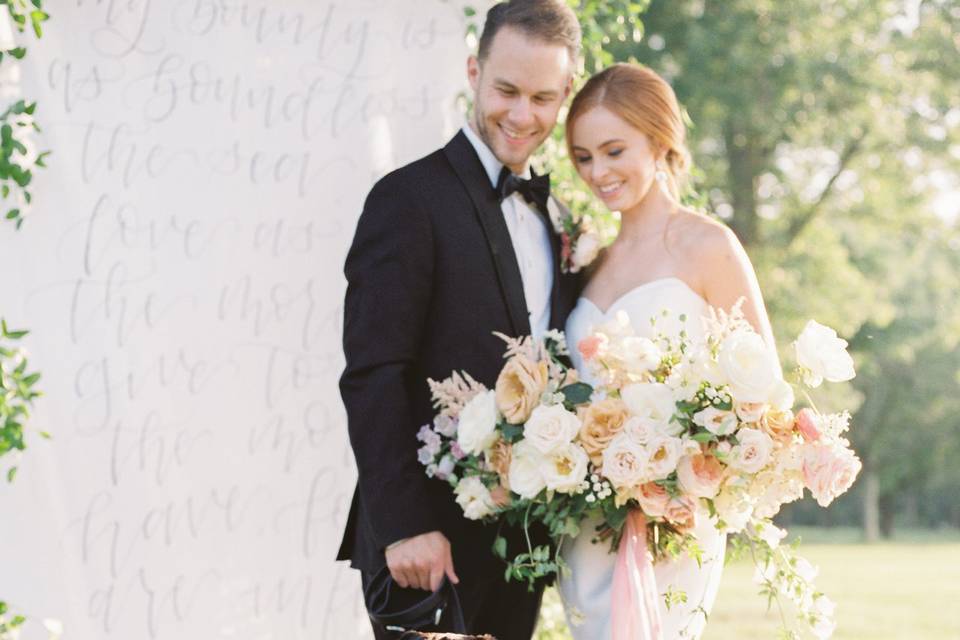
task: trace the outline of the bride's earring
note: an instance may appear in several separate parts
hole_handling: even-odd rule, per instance
[[[660,161],[656,163],[657,170],[655,173],[655,179],[661,186],[665,187],[668,179],[668,175]]]

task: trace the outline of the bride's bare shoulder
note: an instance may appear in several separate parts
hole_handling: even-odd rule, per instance
[[[688,260],[698,262],[704,259],[711,259],[726,254],[739,251],[740,244],[732,230],[721,222],[704,214],[691,209],[681,208],[676,212],[669,234],[669,241],[678,253]]]

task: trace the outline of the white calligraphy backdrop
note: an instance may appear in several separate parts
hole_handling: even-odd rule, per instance
[[[444,0],[163,0],[49,2],[53,18],[18,67],[4,66],[3,92],[39,102],[37,149],[51,149],[50,168],[35,175],[35,205],[21,231],[0,224],[0,313],[15,327],[28,327],[30,363],[44,375],[32,425],[54,434],[49,443],[33,435],[15,484],[0,486],[0,596],[33,618],[58,618],[70,639],[322,639],[367,637],[356,573],[333,561],[356,477],[336,382],[344,364],[340,344],[343,290],[342,265],[365,194],[378,176],[439,146],[461,124],[454,98],[463,88],[466,50],[461,6]],[[37,624],[24,637],[46,637]]]

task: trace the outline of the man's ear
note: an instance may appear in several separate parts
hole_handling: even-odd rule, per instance
[[[475,55],[469,55],[467,62],[467,75],[468,81],[473,91],[476,92],[479,86],[480,68],[480,62]]]

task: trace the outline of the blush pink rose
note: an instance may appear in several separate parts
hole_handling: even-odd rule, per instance
[[[682,456],[677,465],[677,471],[680,488],[687,494],[697,497],[712,498],[716,496],[719,490],[723,475],[723,465],[715,456],[702,454]]]
[[[649,482],[639,486],[635,490],[634,495],[644,513],[653,518],[661,518],[665,515],[670,498],[669,495],[664,487],[654,482]]]
[[[693,499],[686,496],[670,499],[663,517],[674,525],[682,532],[692,530],[696,525],[696,505]]]
[[[578,344],[578,349],[584,360],[589,361],[596,357],[599,351],[602,341],[601,337],[597,335],[591,335],[581,340]]]
[[[810,408],[804,408],[796,415],[795,424],[805,441],[810,442],[815,442],[820,440],[822,434],[820,430],[816,415]]]
[[[802,468],[804,484],[809,490],[820,506],[827,507],[834,499],[848,490],[856,478],[862,468],[862,463],[851,449],[838,445],[809,444],[804,447]]]

